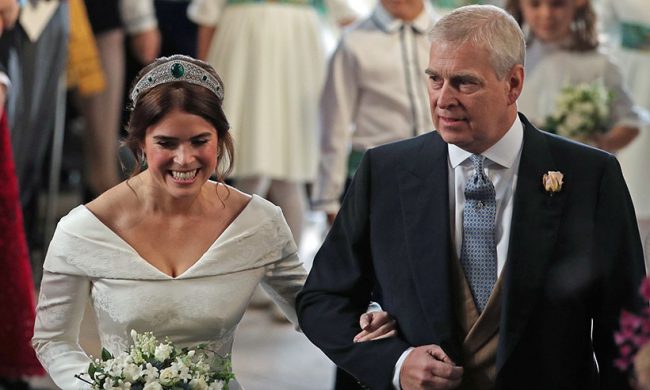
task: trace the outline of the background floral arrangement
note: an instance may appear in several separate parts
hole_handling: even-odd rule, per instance
[[[87,373],[82,373],[75,376],[92,385],[92,389],[170,390],[227,390],[229,381],[234,379],[229,356],[223,357],[208,349],[208,344],[202,344],[192,348],[177,348],[167,339],[161,344],[151,332],[139,334],[133,329],[131,333],[134,343],[129,353],[124,352],[114,358],[107,349],[102,349],[102,359],[97,359],[90,363]]]
[[[646,306],[640,313],[633,313],[623,310],[620,317],[620,330],[614,334],[615,341],[619,349],[619,356],[613,364],[622,371],[627,371],[634,366],[634,369],[637,389],[650,389],[650,342],[650,307]],[[650,301],[650,278],[645,277],[642,282],[639,291],[640,294],[646,302]]]
[[[601,82],[566,85],[556,98],[555,112],[545,119],[544,130],[585,143],[590,143],[590,139],[595,135],[606,131],[610,120],[609,105],[611,98],[610,94]]]

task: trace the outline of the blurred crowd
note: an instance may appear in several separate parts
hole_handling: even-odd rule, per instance
[[[75,191],[77,201],[86,203],[124,179],[123,167],[134,164],[119,153],[129,104],[126,92],[138,71],[158,57],[182,53],[211,63],[226,83],[224,109],[230,122],[236,145],[234,172],[228,180],[244,192],[260,194],[280,206],[298,244],[307,209],[326,213],[329,222],[336,216],[340,200],[362,154],[369,148],[432,131],[427,94],[428,29],[438,17],[453,8],[478,1],[453,0],[0,0],[0,173],[5,179],[0,191],[0,295],[9,319],[0,324],[0,389],[29,388],[23,378],[44,374],[29,345],[34,321],[34,286],[57,214],[58,192]],[[576,139],[618,155],[636,211],[646,257],[650,248],[650,124],[650,8],[645,0],[506,0],[490,2],[511,12],[528,37],[525,88],[518,107],[536,126],[544,128],[555,112],[558,94],[568,85],[596,83],[604,87],[609,98],[605,126]]]

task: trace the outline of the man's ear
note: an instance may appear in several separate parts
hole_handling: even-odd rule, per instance
[[[520,64],[516,64],[510,71],[506,77],[508,91],[507,92],[507,99],[509,104],[514,104],[521,93],[523,86],[525,76],[524,73],[524,67]]]

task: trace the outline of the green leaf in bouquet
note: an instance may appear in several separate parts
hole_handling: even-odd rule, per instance
[[[213,377],[216,379],[222,380],[226,383],[235,378],[235,376],[232,370],[232,363],[231,359],[229,355],[225,357],[217,357],[213,363],[213,367],[217,367],[218,368],[215,373]]]
[[[103,362],[114,358],[112,354],[105,348],[102,348],[101,357]]]
[[[160,370],[164,369],[164,368],[168,366],[164,363],[166,362],[162,362],[155,360],[153,361],[151,361],[150,364],[157,369]]]
[[[90,374],[91,379],[94,379],[95,377],[95,373],[97,372],[97,368],[93,361],[89,364],[88,371],[89,376]]]

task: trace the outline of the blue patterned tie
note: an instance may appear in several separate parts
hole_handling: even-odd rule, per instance
[[[479,312],[483,311],[487,303],[497,278],[496,229],[496,210],[495,189],[492,183],[484,172],[483,168],[484,156],[474,154],[470,156],[475,172],[469,179],[465,187],[465,203],[463,215],[463,235],[461,253],[461,262],[475,302]]]

